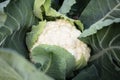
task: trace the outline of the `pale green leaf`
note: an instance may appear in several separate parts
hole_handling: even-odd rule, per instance
[[[60,13],[66,15],[70,10],[72,6],[72,5],[76,3],[76,0],[64,0],[64,1],[60,9],[59,10]]]
[[[39,64],[42,66],[38,67],[38,68],[49,75],[50,76],[54,78],[56,80],[65,80],[66,76],[67,76],[67,77],[71,75],[69,74],[72,74],[73,69],[74,71],[75,65],[76,65],[74,56],[73,56],[66,50],[60,47],[53,45],[48,45],[42,44],[34,48],[33,49],[31,53],[31,57],[33,62],[37,64]]]
[[[3,25],[5,21],[7,16],[6,15],[4,11],[4,9],[8,4],[10,1],[11,0],[7,0],[5,1],[0,3],[0,27],[3,26]]]
[[[42,17],[46,20],[50,20],[51,18],[51,20],[60,19],[64,19],[69,21],[73,24],[77,25],[78,28],[82,31],[83,30],[83,26],[81,22],[80,21],[71,19],[64,15],[56,11],[55,9],[51,8],[51,0],[45,0],[44,4],[38,4],[37,1],[37,0],[35,1],[37,2],[33,5],[42,6],[40,7],[36,7],[34,10],[35,13],[36,11],[35,15],[36,13],[37,15],[35,16],[39,18],[39,19],[43,19],[38,16],[37,16],[38,15],[44,14],[43,15]],[[38,12],[40,10],[44,11],[42,12]]]
[[[36,16],[42,20],[43,20],[43,17],[42,12],[43,12],[41,8],[43,4],[44,4],[46,0],[35,0],[34,5],[35,3],[34,8],[34,12],[35,16]]]
[[[26,43],[29,50],[31,50],[34,44],[37,42],[38,38],[43,31],[46,24],[46,21],[43,21],[39,22],[39,24],[35,26],[36,25],[32,26],[32,31],[28,33],[27,34],[26,39]]]
[[[34,66],[25,59],[19,55],[18,54],[17,52],[11,50],[5,49],[0,49],[0,65],[1,63],[0,68],[0,80],[54,80],[52,79],[44,74],[44,73],[38,71],[35,67],[36,66]]]

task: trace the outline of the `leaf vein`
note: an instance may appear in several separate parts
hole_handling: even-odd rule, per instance
[[[100,42],[101,47],[103,47],[102,44],[105,38],[108,34],[110,30],[110,27],[109,27],[102,38]]]
[[[114,41],[119,37],[120,37],[120,34],[117,35],[113,38],[112,39],[109,44],[110,47]]]
[[[107,52],[105,51],[108,51],[112,49],[119,49],[120,51],[120,46],[112,46],[101,50],[99,50],[101,51],[95,54],[96,55],[91,56],[90,61],[90,62],[95,60],[99,58]]]

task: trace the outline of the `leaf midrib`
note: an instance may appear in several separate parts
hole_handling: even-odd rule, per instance
[[[113,11],[117,9],[118,6],[119,8],[120,4],[120,3],[118,4],[105,15],[101,20],[105,20],[106,17],[110,15]]]

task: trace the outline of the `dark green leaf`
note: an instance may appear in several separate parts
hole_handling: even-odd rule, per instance
[[[97,23],[102,22],[106,20],[115,20],[116,18],[120,18],[120,0],[91,0],[88,5],[82,13],[80,17],[80,19],[84,24],[86,29],[87,28],[93,26],[93,23],[96,27],[97,26],[99,25],[95,23]]]
[[[100,78],[99,78],[97,70],[95,66],[93,65],[87,68],[85,68],[79,72],[79,74],[73,79],[71,80],[100,80]]]
[[[0,4],[0,47],[2,43],[3,43],[7,36],[7,34],[10,34],[9,28],[5,27],[3,27],[5,23],[7,16],[5,12],[4,13],[4,8],[9,4],[10,0],[5,0],[7,1],[2,1]]]
[[[63,0],[61,0],[61,2],[58,0],[51,0],[51,7],[56,10],[58,11],[63,2]]]
[[[34,24],[35,20],[35,18],[33,14],[33,8],[34,0],[11,0],[10,2],[4,10],[7,15],[7,18],[3,27],[2,28],[1,30],[0,28],[0,32],[5,38],[5,40],[4,41],[0,41],[0,43],[3,45],[0,47],[4,47],[13,49],[17,51],[21,54],[27,56],[29,55],[25,53],[27,53],[27,49],[25,43],[25,39],[26,33],[30,27],[30,26]]]
[[[96,67],[99,73],[98,73],[100,77],[100,80],[119,80],[120,70],[120,22],[116,23],[115,23],[108,25],[108,26],[99,28],[96,32],[96,33],[90,35],[86,37],[82,37],[81,40],[82,40],[90,45],[92,49],[92,56],[90,60],[90,62],[92,62]],[[90,31],[89,28],[88,31],[88,33],[92,32],[92,30],[93,28],[93,30],[97,28],[93,27]]]
[[[92,50],[90,62],[92,62],[92,64],[94,64],[98,72],[100,79],[101,80],[119,80],[120,70],[120,36],[120,4],[120,0],[91,0],[90,4],[87,7],[82,14],[80,18],[84,23],[86,28],[89,27],[91,28],[87,29],[81,34],[80,39],[87,43],[91,46]],[[94,7],[93,5],[94,3]]]
[[[73,5],[72,5],[70,10],[68,14],[66,15],[74,19],[78,19],[82,12],[89,2],[91,0],[76,0],[76,3]]]

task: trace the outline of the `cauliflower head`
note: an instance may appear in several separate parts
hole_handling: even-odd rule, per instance
[[[47,22],[43,31],[39,36],[38,39],[32,48],[33,48],[41,44],[56,45],[61,47],[65,49],[69,52],[75,57],[76,61],[79,61],[82,56],[83,55],[86,61],[88,61],[90,56],[90,50],[86,44],[78,39],[78,37],[79,37],[81,33],[80,30],[76,29],[77,28],[68,21],[64,20],[58,20],[56,21],[49,21]]]

